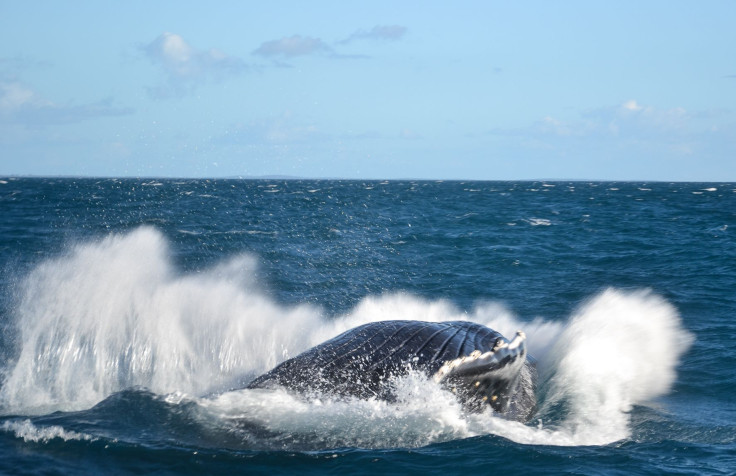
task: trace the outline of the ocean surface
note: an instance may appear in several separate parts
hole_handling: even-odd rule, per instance
[[[735,474],[736,464],[736,183],[691,183],[94,179],[0,177],[0,473],[7,474],[560,474]],[[523,329],[540,373],[536,414],[527,422],[510,421],[492,413],[466,414],[450,392],[416,374],[396,381],[397,401],[303,397],[278,389],[242,390],[249,380],[291,356],[359,324],[387,319],[472,320],[511,336]]]

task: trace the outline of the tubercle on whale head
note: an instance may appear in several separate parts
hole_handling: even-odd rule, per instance
[[[510,342],[505,339],[499,339],[491,350],[484,353],[476,350],[468,355],[446,362],[433,376],[434,381],[443,385],[459,396],[462,403],[466,410],[473,412],[481,412],[489,404],[495,412],[503,413],[508,410],[512,399],[518,387],[520,373],[526,362],[526,335],[519,330],[516,335]]]
[[[518,331],[513,340],[509,342],[504,339],[499,339],[491,351],[483,353],[476,349],[468,355],[447,362],[434,374],[433,378],[435,382],[440,383],[448,377],[452,375],[467,373],[471,373],[475,370],[490,369],[494,367],[500,367],[504,358],[511,356],[515,358],[520,357],[525,357],[526,353],[526,349],[525,344],[526,336],[522,331]]]

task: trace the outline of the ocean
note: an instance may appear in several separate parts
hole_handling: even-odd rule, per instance
[[[0,177],[0,474],[24,474],[496,474],[736,474],[736,317],[736,184],[551,181],[420,181],[50,178]],[[297,395],[283,389],[243,389],[248,381],[286,359],[362,323],[395,319],[435,321],[469,320],[489,326],[508,336],[522,329],[539,372],[536,411],[529,421],[512,421],[492,412],[466,413],[450,392],[419,374],[396,379],[396,401]]]

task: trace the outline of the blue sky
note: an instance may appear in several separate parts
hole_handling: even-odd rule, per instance
[[[195,2],[19,1],[0,0],[0,174],[29,175],[216,177],[276,175],[357,178],[691,180],[736,181],[736,1],[618,1],[475,1],[348,2],[344,1]]]

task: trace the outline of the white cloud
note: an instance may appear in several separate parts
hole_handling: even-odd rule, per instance
[[[684,131],[694,126],[696,122],[692,116],[683,107],[677,107],[665,109],[641,105],[635,100],[629,100],[617,107],[601,108],[589,111],[583,115],[584,119],[597,129],[615,131],[619,133],[626,131],[629,135],[646,136],[650,137],[654,135],[671,134]]]
[[[26,106],[39,107],[43,102],[33,90],[18,82],[6,82],[0,84],[0,113],[10,113]]]
[[[181,36],[171,33],[166,32],[160,36],[149,45],[149,52],[154,56],[159,58],[176,72],[180,74],[187,74],[193,65],[194,50],[184,40]]]
[[[328,53],[332,51],[320,38],[307,37],[299,35],[293,35],[293,36],[265,42],[252,53],[266,57],[276,57],[280,56],[289,58],[299,56],[309,55],[317,53]]]
[[[67,104],[57,104],[44,98],[30,87],[18,81],[5,82],[0,80],[0,122],[13,124],[32,125],[67,124],[102,117],[127,115],[134,111],[129,108],[123,108],[113,107],[111,98],[97,102],[79,105]]]
[[[636,100],[630,100],[623,103],[621,107],[626,110],[631,111],[638,111],[642,109],[642,107],[638,104]]]
[[[181,36],[175,33],[165,32],[143,48],[147,56],[155,63],[161,66],[168,75],[169,83],[149,90],[156,96],[161,97],[180,94],[209,78],[219,79],[223,77],[238,74],[246,70],[247,66],[241,59],[230,56],[218,49],[201,50],[192,46]]]
[[[547,116],[525,127],[514,129],[495,129],[489,132],[494,136],[508,139],[510,144],[527,150],[534,149],[542,151],[549,156],[556,155],[567,157],[598,157],[605,155],[619,159],[632,161],[634,157],[661,160],[678,157],[699,156],[733,143],[732,137],[735,131],[723,111],[690,112],[681,107],[660,108],[631,99],[617,105],[589,110],[574,119]]]
[[[629,137],[650,138],[656,135],[673,134],[694,127],[694,117],[681,107],[662,109],[651,106],[645,106],[632,99],[619,105],[588,110],[577,119],[562,119],[551,116],[547,116],[537,121],[527,129],[515,131],[517,133],[544,136],[575,137],[597,137],[625,135]]]

